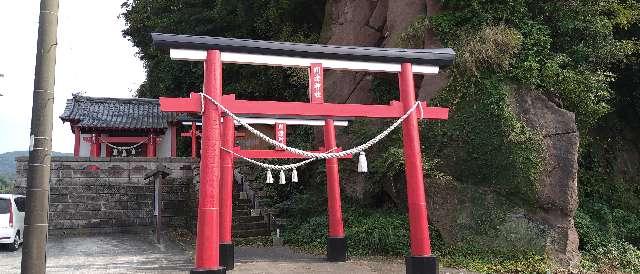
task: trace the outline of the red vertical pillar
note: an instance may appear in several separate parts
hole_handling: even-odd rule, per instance
[[[328,233],[327,260],[335,262],[343,262],[347,260],[346,252],[347,248],[343,225],[341,206],[340,190],[338,164],[338,158],[326,159],[327,194],[328,202],[328,221],[329,229]],[[336,147],[334,120],[326,119],[324,129],[324,137],[325,149],[329,150]]]
[[[101,144],[99,138],[100,135],[98,134],[92,134],[91,142],[92,140],[91,147],[90,156],[93,157],[100,157],[101,151]]]
[[[149,137],[147,144],[147,150],[146,157],[156,157],[157,140],[155,135],[154,134],[150,134]]]
[[[205,98],[204,107],[204,112],[202,116],[202,150],[200,166],[200,180],[195,261],[195,267],[190,273],[226,273],[225,268],[220,266],[219,262],[219,214],[218,210],[219,202],[220,164],[220,113],[217,107],[209,100]],[[208,50],[206,59],[204,63],[204,93],[214,99],[220,101],[222,96],[222,66],[219,50]]]
[[[91,139],[91,144],[90,157],[93,158],[99,158],[101,154],[101,149],[100,134],[92,134]],[[99,169],[97,165],[88,165],[86,169],[94,171]]]
[[[346,241],[344,233],[341,208],[340,189],[339,181],[338,160],[335,158],[326,160],[327,191],[328,205],[328,223],[327,260],[335,262],[342,262],[346,261]],[[323,76],[323,66],[319,63],[314,63],[310,65],[309,74],[309,95],[311,103],[324,103]],[[335,130],[333,119],[325,119],[324,134],[325,149],[329,150],[336,147]]]
[[[423,174],[418,122],[416,112],[413,112],[402,122],[403,147],[405,162],[406,188],[408,200],[408,214],[410,230],[410,256],[406,257],[406,273],[410,274],[417,273],[438,273],[437,259],[431,255],[426,198],[424,186]],[[402,63],[399,78],[400,99],[403,105],[403,110],[408,111],[415,103],[415,89],[412,70],[412,65],[409,63]]]
[[[233,183],[234,155],[221,149],[221,158],[220,201],[220,263],[228,270],[234,269],[234,246],[232,242],[232,209]],[[234,120],[228,116],[223,117],[222,143],[222,147],[229,149],[234,149],[235,129]]]
[[[191,129],[191,154],[192,158],[196,158],[197,156],[197,132],[196,123],[194,122],[192,122]]]
[[[74,135],[75,135],[74,152],[74,157],[76,157],[76,158],[80,156],[79,154],[80,152],[80,147],[81,135],[79,127],[73,127]]]
[[[176,126],[177,125],[173,124],[169,126],[169,138],[171,138],[170,143],[171,141],[171,149],[170,156],[172,157],[176,157],[177,155],[177,138],[178,138]]]
[[[105,157],[112,157],[113,153],[113,149],[109,146],[107,146],[109,145],[105,146]]]

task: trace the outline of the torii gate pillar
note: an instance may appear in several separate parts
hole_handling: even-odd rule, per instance
[[[436,257],[432,256],[431,252],[427,211],[427,206],[424,187],[422,163],[418,122],[415,110],[402,123],[403,148],[405,163],[406,186],[409,224],[410,228],[410,256],[405,257],[406,271],[407,274],[422,273],[438,273],[438,266]],[[415,89],[412,68],[412,64],[408,63],[402,63],[399,75],[399,82],[400,98],[403,105],[403,110],[408,111],[415,103]]]
[[[226,151],[221,151],[221,168],[220,191],[220,263],[228,270],[234,269],[234,245],[232,241],[232,227],[233,223],[232,214],[233,201],[232,203],[233,189],[234,155]],[[224,116],[223,119],[222,143],[224,148],[233,149],[235,146],[235,127],[234,120],[229,116]]]
[[[219,253],[219,201],[220,179],[220,147],[221,143],[220,132],[220,112],[217,106],[209,100],[204,100],[204,111],[202,115],[202,142],[203,152],[201,156],[200,171],[200,186],[199,191],[195,268],[191,270],[191,274],[200,273],[226,273],[226,269],[220,266]],[[222,99],[222,65],[220,52],[216,50],[208,50],[204,66],[204,93],[218,101]]]

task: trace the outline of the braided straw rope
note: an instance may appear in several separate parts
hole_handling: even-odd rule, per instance
[[[113,149],[125,150],[132,149],[137,147],[146,142],[149,138],[146,139],[136,144],[131,146],[123,147],[117,146],[110,143],[106,142],[101,138],[100,137],[100,141],[110,147],[115,148]]]
[[[307,158],[322,159],[338,158],[362,152],[378,142],[385,137],[399,125],[420,105],[421,115],[423,112],[421,103],[418,101],[402,116],[389,127],[374,138],[363,144],[345,151],[330,153],[314,153],[287,146],[269,137],[251,126],[242,120],[226,108],[219,102],[204,93],[200,93],[201,97],[201,103],[202,111],[204,111],[204,98],[208,99],[234,120],[251,132],[268,143],[278,148],[303,156]]]
[[[299,162],[291,164],[285,165],[273,165],[257,161],[254,160],[246,157],[224,147],[221,147],[221,149],[236,156],[237,157],[266,169],[281,170],[285,170],[296,169],[296,168],[307,164],[315,160],[317,160],[317,158],[313,158],[309,159]],[[327,153],[336,149],[335,147],[334,149],[327,151]]]

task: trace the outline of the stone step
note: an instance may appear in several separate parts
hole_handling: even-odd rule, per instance
[[[240,194],[240,192],[234,192],[232,197],[234,201],[237,200],[249,200],[246,198],[247,196],[243,194],[243,195]],[[242,198],[240,197],[242,196]]]
[[[251,216],[251,210],[235,210],[234,208],[233,212],[233,216]]]
[[[252,204],[251,201],[247,200],[238,200],[237,199],[233,200],[233,202],[234,206],[235,204],[244,205],[248,205]]]
[[[253,209],[249,206],[243,205],[239,206],[237,205],[233,205],[233,212],[236,212],[236,210],[250,210]]]
[[[242,230],[235,230],[232,232],[234,238],[244,238],[251,237],[268,236],[270,235],[270,231],[266,228],[262,229]]]
[[[241,223],[251,223],[264,221],[264,217],[262,216],[240,216],[234,215],[233,218],[233,222],[234,224]]]
[[[268,229],[268,225],[266,222],[262,221],[263,222],[243,223],[237,223],[233,224],[233,231],[251,230],[260,229]]]

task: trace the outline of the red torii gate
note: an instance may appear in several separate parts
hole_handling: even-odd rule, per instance
[[[234,114],[256,114],[282,116],[305,116],[324,117],[329,121],[336,117],[400,118],[416,104],[413,76],[414,70],[421,73],[437,73],[439,65],[447,65],[452,62],[454,54],[452,49],[420,50],[363,48],[288,43],[195,36],[159,34],[152,34],[154,44],[173,47],[171,54],[174,59],[204,61],[204,94],[219,102]],[[320,63],[331,69],[399,72],[401,102],[392,102],[388,105],[331,104],[314,101],[310,103],[236,100],[234,95],[222,96],[222,61],[235,63],[311,67],[312,63]],[[229,160],[233,162],[233,155],[221,151],[220,110],[214,103],[193,92],[189,98],[160,98],[162,111],[189,112],[204,112],[202,116],[203,128],[202,138],[201,179],[199,201],[195,267],[191,273],[226,273],[226,269],[220,265],[219,251],[220,247],[219,221],[220,185],[223,193],[231,193],[226,185]],[[431,253],[419,138],[418,117],[414,111],[402,122],[410,231],[411,256],[406,257],[406,273],[438,273],[437,259]],[[448,119],[448,108],[424,107],[421,112],[422,119]],[[339,204],[339,186],[335,185],[329,194],[330,203],[333,195]],[[233,133],[233,123],[224,123],[229,125],[225,132]],[[231,201],[223,201],[224,211],[228,211],[226,205]],[[316,88],[316,80],[310,88]],[[324,147],[335,147],[335,143]],[[341,235],[344,241],[344,231]]]

